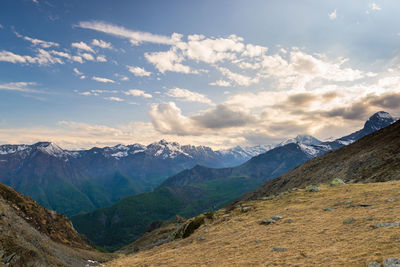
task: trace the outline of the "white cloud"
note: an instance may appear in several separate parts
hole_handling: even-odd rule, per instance
[[[81,56],[73,56],[72,59],[74,61],[82,64],[83,62],[83,60]]]
[[[194,126],[192,120],[182,115],[181,111],[174,102],[165,103],[153,104],[150,111],[149,110],[149,115],[152,120],[153,125],[156,130],[162,133],[167,133],[181,135],[185,135],[190,134],[194,132],[196,127]]]
[[[93,39],[92,41],[92,45],[95,46],[97,46],[104,49],[112,49],[112,44],[110,42],[106,42],[102,40]]]
[[[73,70],[75,74],[80,75],[78,76],[85,75],[76,68],[73,69]]]
[[[95,51],[88,45],[84,42],[80,41],[82,42],[76,43],[72,43],[71,46],[81,50],[87,51],[93,53],[95,53]]]
[[[100,55],[96,57],[96,60],[99,62],[107,62],[107,60],[105,56],[104,55]]]
[[[61,57],[69,59],[71,59],[71,55],[65,52],[58,51],[52,50],[51,49],[50,53],[55,55]]]
[[[89,96],[93,94],[89,91],[84,91],[86,92],[79,92],[80,95]]]
[[[92,79],[93,80],[104,83],[115,83],[115,81],[107,78],[105,78],[93,76]]]
[[[129,30],[123,27],[110,24],[105,22],[95,21],[84,21],[80,22],[78,26],[82,28],[98,31],[119,37],[129,39],[132,45],[136,45],[145,42],[155,43],[162,44],[172,44],[175,42],[174,37],[170,37],[161,35],[158,35],[146,32],[135,31]]]
[[[145,76],[150,76],[151,74],[152,73],[147,71],[143,68],[132,66],[127,65],[126,67],[128,68],[129,72],[130,72],[136,76],[142,77]]]
[[[336,8],[333,12],[328,15],[330,20],[335,20],[337,17],[337,11]]]
[[[89,61],[93,61],[96,59],[93,57],[94,56],[88,53],[82,53],[84,54],[80,54],[80,56]]]
[[[381,7],[377,5],[377,4],[373,2],[374,3],[370,3],[369,5],[370,9],[376,11],[380,11],[381,9]]]
[[[209,85],[216,86],[225,87],[227,87],[231,86],[231,83],[227,81],[223,80],[216,80],[218,81],[209,83]]]
[[[145,58],[157,68],[161,73],[165,73],[167,71],[177,72],[184,73],[195,73],[197,72],[191,70],[190,67],[182,64],[180,63],[184,60],[183,56],[178,54],[175,49],[172,49],[172,50],[161,52],[145,53]]]
[[[172,88],[174,89],[169,89],[166,94],[170,97],[176,98],[182,101],[193,102],[205,103],[206,104],[213,105],[213,102],[206,96],[202,94],[190,91],[190,90],[179,88]]]
[[[244,49],[243,38],[239,37],[235,35],[231,35],[227,38],[215,38],[217,39],[206,38],[202,35],[188,35],[188,42],[177,42],[176,47],[180,49],[182,54],[192,60],[205,62],[208,63],[213,63],[225,60],[232,60],[236,58],[236,53],[241,53]]]
[[[39,1],[37,0],[32,0],[33,3],[38,4],[39,4]]]
[[[49,48],[53,46],[55,47],[59,47],[59,44],[55,42],[44,41],[39,39],[32,38],[27,36],[24,36],[18,33],[19,32],[13,32],[17,35],[16,36],[30,42],[35,46],[39,46],[43,48]]]
[[[42,65],[59,64],[63,64],[64,62],[59,58],[54,57],[48,52],[42,49],[38,49],[38,51],[35,57],[18,55],[8,51],[0,51],[0,61],[3,61],[13,63],[27,63]]]
[[[374,75],[374,73],[365,73],[359,70],[350,68],[343,67],[343,64],[347,62],[347,59],[340,58],[334,62],[328,61],[324,55],[313,56],[298,50],[292,50],[287,61],[278,54],[270,56],[265,56],[261,63],[262,67],[260,74],[259,72],[260,77],[275,78],[279,81],[278,88],[291,88],[304,89],[308,83],[316,79],[323,79],[329,81],[343,82],[346,81],[353,81],[364,78],[364,77]]]
[[[255,57],[259,57],[265,54],[268,50],[268,48],[263,46],[248,44],[247,43],[245,51],[242,54],[242,56]]]
[[[152,95],[144,92],[143,90],[133,89],[126,91],[125,94],[128,95],[139,97],[150,98],[152,98]]]
[[[106,100],[118,102],[122,102],[125,100],[118,97],[105,97],[104,99]]]
[[[0,29],[4,29],[4,27],[1,23],[0,25]]]
[[[34,63],[35,61],[35,59],[30,56],[24,56],[18,55],[8,51],[3,51],[5,50],[1,51],[0,52],[0,61],[3,61],[13,63]]]
[[[94,90],[86,91],[82,92],[78,92],[77,90],[74,91],[81,95],[90,96],[90,95],[94,96],[98,96],[102,94],[115,94],[119,92],[116,90],[101,90],[98,89]]]
[[[227,78],[241,86],[249,86],[255,83],[257,83],[259,82],[259,78],[257,77],[253,78],[248,76],[237,73],[235,73],[226,68],[221,67],[217,68],[220,70],[222,74],[226,76]]]
[[[34,89],[32,89],[28,86],[33,86],[37,84],[33,82],[9,82],[11,83],[6,83],[0,84],[0,90],[13,91],[23,92],[28,93],[41,93],[41,91]]]

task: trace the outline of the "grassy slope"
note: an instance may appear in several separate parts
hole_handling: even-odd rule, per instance
[[[252,208],[244,214],[239,207],[227,213],[223,210],[218,211],[215,220],[211,223],[198,229],[195,233],[186,239],[178,240],[132,255],[122,257],[107,264],[107,266],[198,266],[202,265],[213,266],[323,266],[364,266],[369,262],[376,261],[380,262],[389,257],[400,257],[398,243],[400,239],[400,227],[391,227],[375,229],[371,227],[378,223],[400,221],[400,181],[393,182],[360,184],[349,184],[335,187],[321,186],[322,191],[318,193],[313,193],[297,190],[279,197],[272,200],[260,200],[241,203]],[[278,223],[266,226],[257,222],[275,215],[284,216]],[[285,248],[287,252],[273,252],[274,247]],[[352,217],[356,220],[349,224],[344,224],[343,220]],[[361,207],[357,205],[362,203],[376,203],[369,207]],[[386,202],[390,198],[397,198],[396,202]],[[335,208],[331,211],[324,211],[323,208]],[[284,222],[288,218],[293,219],[291,223]]]

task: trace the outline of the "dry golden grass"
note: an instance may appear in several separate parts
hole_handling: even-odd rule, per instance
[[[216,219],[211,223],[200,228],[190,237],[165,244],[150,250],[127,256],[123,256],[105,265],[108,266],[364,266],[369,262],[376,261],[380,262],[389,257],[400,257],[400,227],[371,228],[378,223],[400,221],[400,181],[393,182],[362,184],[350,184],[334,187],[320,185],[321,193],[315,193],[297,190],[272,200],[263,200],[241,203],[252,208],[247,212],[241,212],[241,208],[236,208],[228,214],[221,210],[217,212]],[[258,222],[274,215],[284,216],[275,224],[261,226]],[[375,205],[367,207],[356,206],[363,203],[375,203]],[[343,220],[352,217],[356,220],[344,225]],[[286,252],[275,252],[272,248],[285,248]],[[388,198],[396,198],[396,202],[387,202]],[[324,208],[336,208],[331,211],[323,211]],[[290,218],[292,222],[285,222]]]

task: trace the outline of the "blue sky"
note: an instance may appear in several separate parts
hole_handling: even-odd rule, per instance
[[[271,144],[299,134],[309,133],[319,138],[338,137],[361,127],[363,123],[374,111],[385,110],[396,116],[400,115],[400,66],[399,62],[400,24],[398,1],[203,1],[86,1],[2,0],[0,7],[0,143],[31,143],[42,140],[53,141],[64,147],[75,149],[118,144],[149,143],[163,138],[186,144],[208,145],[216,148],[237,145]]]

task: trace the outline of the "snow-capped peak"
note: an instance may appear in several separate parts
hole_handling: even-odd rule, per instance
[[[371,116],[365,123],[364,126],[364,130],[369,132],[367,133],[369,133],[383,128],[395,122],[395,119],[388,113],[383,111],[379,111]]]
[[[277,147],[286,145],[291,143],[295,143],[307,145],[318,145],[322,143],[321,141],[310,135],[299,135],[294,138],[288,139],[284,141],[277,145]]]
[[[182,148],[179,143],[175,142],[170,143],[163,139],[158,142],[155,142],[147,146],[147,148],[146,152],[155,157],[160,157],[164,159],[169,158],[175,158],[180,155],[184,155],[188,157],[192,157],[190,155],[185,152]]]
[[[62,157],[68,154],[68,153],[54,143],[50,142],[41,142],[36,144],[35,144],[38,150],[39,150],[52,156],[57,157]]]

